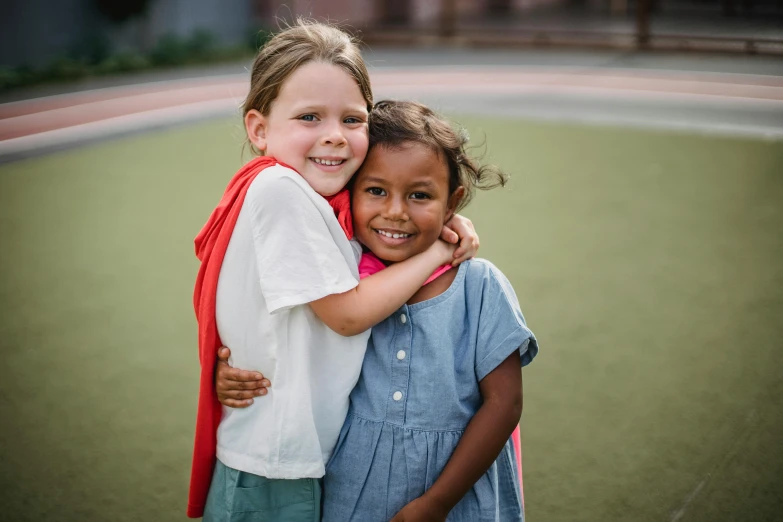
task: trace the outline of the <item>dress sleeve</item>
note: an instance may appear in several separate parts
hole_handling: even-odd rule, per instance
[[[522,366],[529,364],[538,352],[538,345],[534,335],[527,327],[515,293],[509,282],[503,274],[493,266],[488,271],[483,288],[476,349],[476,375],[479,382],[506,359],[515,350],[519,350]]]
[[[270,313],[311,302],[329,295],[343,293],[357,286],[358,282],[352,272],[347,260],[340,250],[322,212],[302,187],[290,178],[282,176],[263,178],[259,176],[249,188],[245,202],[250,212],[253,241],[261,290]]]

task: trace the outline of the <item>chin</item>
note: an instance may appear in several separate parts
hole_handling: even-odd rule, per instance
[[[316,192],[322,196],[326,197],[330,197],[335,195],[341,191],[344,186],[326,185],[327,186],[322,186],[317,187],[313,187]]]
[[[392,250],[382,247],[372,250],[372,251],[378,258],[387,263],[396,263],[404,261],[414,256],[417,252],[411,251],[404,251]]]
[[[385,263],[390,264],[401,262],[407,259],[412,256],[396,255],[389,255],[383,254],[381,255],[375,254],[379,259]]]

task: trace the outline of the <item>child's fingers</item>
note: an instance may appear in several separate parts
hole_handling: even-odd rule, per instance
[[[252,400],[254,397],[266,395],[268,392],[265,388],[261,388],[256,390],[249,390],[245,391],[239,390],[233,390],[224,392],[221,394],[225,399],[238,400],[236,401],[248,400],[248,399]]]
[[[265,388],[259,388],[257,389],[244,391],[235,389],[218,391],[217,395],[221,404],[234,408],[244,408],[254,403],[253,398],[266,395],[269,391]]]
[[[479,248],[479,243],[478,236],[464,237],[453,254],[454,258],[451,266],[456,266],[466,260],[474,257]]]
[[[220,387],[225,391],[229,391],[252,390],[270,387],[271,385],[268,380],[255,381],[239,381],[227,380],[220,383]]]
[[[223,346],[218,350],[217,354],[219,360],[227,364],[231,353],[229,348],[224,346]]]
[[[470,259],[474,257],[472,251],[465,249],[457,249],[454,254],[455,257],[451,264],[453,266],[457,266],[464,261]]]
[[[242,399],[263,394],[265,394],[270,384],[266,381],[257,381],[243,382],[228,380],[219,380],[216,381],[216,391],[219,397],[225,397],[235,399]]]
[[[224,370],[221,374],[221,377],[227,380],[242,382],[259,381],[265,380],[268,382],[260,372],[243,370],[229,367]]]
[[[222,404],[229,407],[234,408],[240,409],[245,408],[249,406],[255,402],[251,399],[241,400],[228,399],[224,399],[226,400],[221,401]]]
[[[441,233],[440,238],[448,243],[455,244],[459,241],[459,237],[457,233],[451,228],[447,225],[444,225]]]

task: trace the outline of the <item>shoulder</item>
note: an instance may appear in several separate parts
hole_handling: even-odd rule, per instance
[[[518,308],[519,306],[516,294],[510,282],[500,269],[488,260],[481,258],[475,258],[464,262],[467,264],[465,278],[465,285],[469,292],[479,292],[484,295],[488,294],[492,294],[505,297],[509,304],[513,307]]]
[[[297,172],[281,165],[276,165],[263,170],[257,175],[250,185],[245,200],[252,205],[270,206],[281,210],[293,208],[299,202],[313,201],[315,192]]]
[[[466,267],[466,279],[478,282],[497,282],[503,285],[511,286],[505,275],[490,261],[482,258],[474,258],[469,260],[465,261]]]
[[[282,191],[286,192],[303,193],[304,189],[309,187],[299,174],[289,168],[283,166],[278,164],[267,168],[260,172],[252,182],[247,193],[261,194],[262,193]]]

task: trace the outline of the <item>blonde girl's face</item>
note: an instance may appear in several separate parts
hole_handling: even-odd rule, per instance
[[[449,191],[449,172],[444,158],[430,148],[420,143],[410,142],[396,148],[377,146],[372,149],[357,175],[352,190],[352,210],[355,236],[380,259],[392,263],[402,261],[425,250],[438,240],[444,224],[450,217],[464,190],[460,186],[451,197]]]
[[[343,69],[333,64],[318,62],[310,62],[298,68],[284,81],[267,115],[263,115],[254,110],[249,111],[244,119],[249,140],[267,156],[271,156],[291,167],[301,174],[314,190],[324,196],[334,195],[343,188],[365,159],[368,147],[367,104],[355,79]]]

